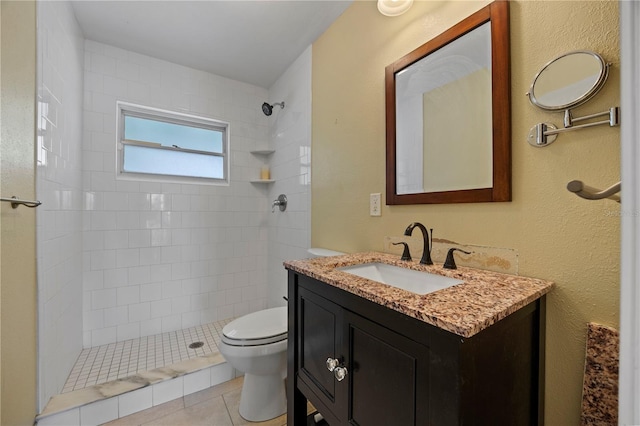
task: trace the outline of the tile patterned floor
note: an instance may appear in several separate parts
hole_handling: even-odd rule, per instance
[[[238,410],[243,377],[235,379],[210,388],[113,421],[105,424],[109,426],[172,425],[170,426],[183,425],[195,426],[199,425],[232,426],[286,426],[287,419],[286,414],[265,422],[248,422],[240,416]],[[316,410],[308,403],[308,414]]]
[[[79,356],[61,392],[65,393],[129,376],[139,372],[161,367],[217,351],[217,347],[223,327],[233,319],[228,319],[186,329],[124,341],[96,347],[84,349]],[[203,346],[196,349],[191,349],[187,346],[194,342],[202,342]]]

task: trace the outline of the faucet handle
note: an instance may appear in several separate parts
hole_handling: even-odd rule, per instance
[[[286,210],[287,205],[288,201],[286,195],[284,194],[280,194],[277,199],[273,201],[272,206],[272,213],[275,212],[275,207],[278,206],[281,212]]]
[[[447,255],[443,268],[448,269],[457,269],[457,265],[456,265],[454,257],[454,253],[455,251],[459,251],[466,254],[471,254],[471,252],[468,252],[458,248],[452,248],[448,251]]]
[[[406,261],[410,261],[412,260],[409,249],[408,244],[405,242],[399,242],[397,243],[392,243],[392,245],[398,245],[402,244],[404,245],[404,249],[401,258],[401,260]]]

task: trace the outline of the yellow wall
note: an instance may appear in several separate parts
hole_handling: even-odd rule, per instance
[[[36,288],[35,211],[24,207],[13,210],[8,203],[1,203],[1,219],[0,238],[1,249],[0,294],[0,375],[1,379],[0,396],[0,425],[32,425],[36,414]],[[35,197],[34,174],[34,157],[36,42],[35,2],[13,2],[1,1],[1,85],[0,184],[0,193],[4,197],[15,195],[28,199]]]
[[[384,67],[482,7],[488,2],[415,2],[409,12],[393,19],[379,15],[374,1],[355,2],[313,45],[312,198],[312,244],[348,252],[383,249],[384,236],[400,236],[407,225],[416,219],[435,229],[435,236],[463,243],[518,249],[520,274],[556,281],[558,287],[548,296],[546,395],[546,420],[548,425],[578,425],[580,405],[586,325],[589,320],[617,328],[619,311],[619,205],[611,201],[586,201],[568,192],[564,186],[573,179],[580,179],[593,186],[604,187],[619,181],[619,128],[600,127],[561,135],[553,145],[542,149],[529,146],[525,138],[532,124],[547,120],[562,125],[562,114],[539,111],[524,96],[536,72],[553,57],[571,50],[588,49],[598,52],[614,65],[605,88],[588,104],[575,110],[577,116],[601,111],[619,104],[619,77],[618,6],[616,1],[511,1],[511,45],[513,152],[513,202],[501,203],[395,206],[383,206],[381,217],[369,217],[369,193],[385,192],[385,158]]]

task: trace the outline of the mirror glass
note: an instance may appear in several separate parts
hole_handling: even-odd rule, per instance
[[[486,188],[492,187],[493,181],[492,148],[492,111],[486,106],[491,104],[491,43],[490,22],[488,22],[406,68],[396,74],[396,189],[398,194],[404,194]]]
[[[491,4],[386,68],[387,153],[387,204],[404,204],[509,201],[511,196],[510,174],[510,103],[508,2],[499,1]]]
[[[546,110],[561,110],[575,107],[587,101],[597,93],[605,82],[608,74],[608,66],[601,56],[594,52],[586,51],[575,51],[563,55],[546,64],[535,77],[528,94],[531,101],[534,105]]]

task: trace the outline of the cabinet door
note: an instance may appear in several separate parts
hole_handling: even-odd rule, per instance
[[[427,425],[429,408],[428,403],[428,373],[429,353],[428,348],[388,329],[350,312],[345,312],[345,317],[348,328],[349,353],[348,374],[350,385],[350,394],[348,412],[350,424],[361,425]]]
[[[328,370],[326,363],[328,358],[337,359],[343,364],[346,354],[342,349],[342,332],[339,328],[342,323],[343,310],[339,306],[300,286],[298,296],[298,319],[297,354],[299,362],[298,379],[300,387],[306,387],[313,395],[305,393],[307,397],[317,408],[326,407],[340,420],[346,418],[347,381],[339,382],[334,378],[334,373]],[[325,417],[332,417],[325,412]]]

